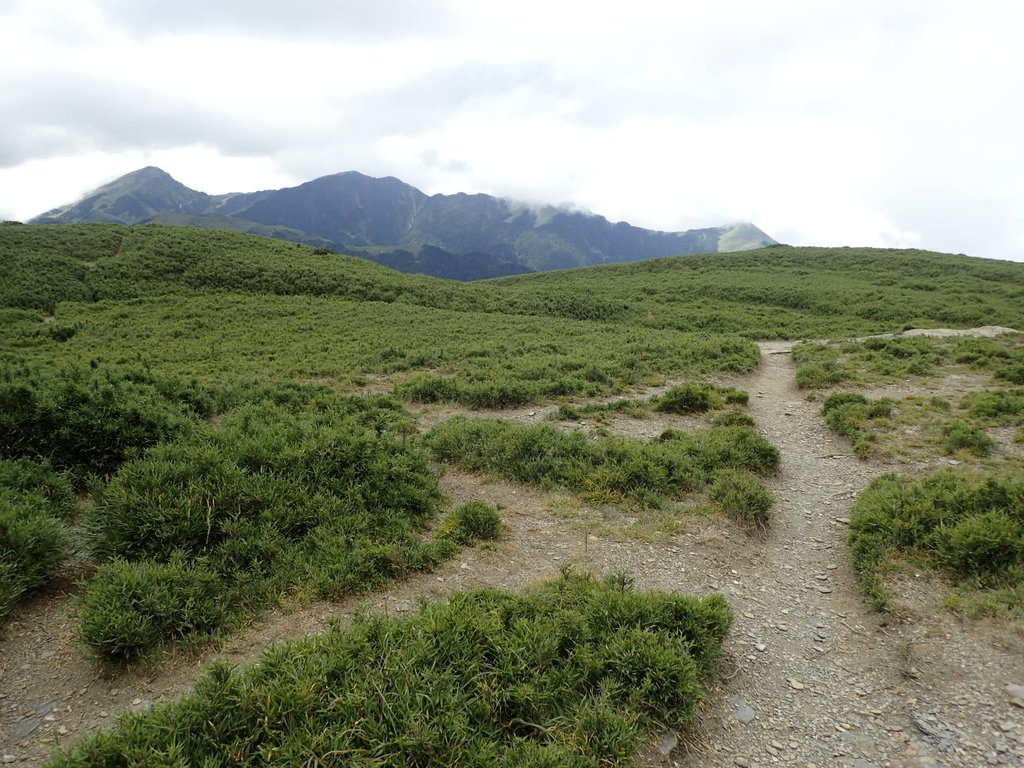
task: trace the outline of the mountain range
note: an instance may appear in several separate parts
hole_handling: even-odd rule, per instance
[[[746,250],[776,243],[768,235],[750,223],[677,232],[650,231],[624,222],[612,223],[602,216],[554,206],[533,206],[484,194],[428,195],[394,177],[375,178],[353,171],[324,176],[288,189],[212,195],[186,187],[160,168],[145,167],[114,180],[77,201],[35,217],[30,223],[118,223],[132,225],[151,222],[235,230],[298,242],[362,257],[397,270],[465,280],[617,262],[629,262],[673,255]]]

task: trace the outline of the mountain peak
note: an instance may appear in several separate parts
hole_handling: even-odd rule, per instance
[[[126,174],[98,188],[74,204],[49,211],[34,219],[30,223],[79,223],[102,222],[136,224],[147,221],[159,214],[169,212],[201,213],[208,205],[210,198],[207,194],[193,190],[179,182],[164,170],[154,166],[147,166]]]

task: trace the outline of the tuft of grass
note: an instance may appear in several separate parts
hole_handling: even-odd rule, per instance
[[[149,712],[126,715],[115,729],[89,737],[54,758],[54,768],[123,764],[242,765],[350,764],[497,766],[629,766],[648,735],[660,727],[681,728],[692,722],[706,688],[712,681],[733,616],[721,595],[701,599],[666,593],[632,591],[629,577],[607,583],[570,572],[521,596],[489,589],[459,594],[410,618],[361,617],[350,627],[335,625],[320,636],[271,646],[255,666],[243,670],[215,664],[199,681],[193,693]]]
[[[500,537],[502,530],[502,521],[500,516],[494,508],[484,502],[476,501],[470,501],[453,510],[446,519],[439,535],[449,537],[460,544],[467,544],[474,540],[493,540]]]

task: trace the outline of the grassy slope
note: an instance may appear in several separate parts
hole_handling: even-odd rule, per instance
[[[402,394],[408,398],[454,400],[481,406],[504,406],[565,396],[597,395],[677,376],[750,369],[757,361],[756,349],[739,338],[830,336],[889,331],[905,326],[1024,325],[1024,266],[923,252],[775,247],[753,252],[681,257],[464,284],[392,271],[366,261],[295,244],[232,232],[157,225],[9,225],[0,227],[0,266],[7,278],[0,289],[0,354],[15,362],[70,364],[144,364],[163,375],[187,374],[205,381],[320,378],[355,386],[368,376],[385,376],[392,385],[413,374]],[[42,322],[42,313],[56,313],[55,323]]]
[[[467,285],[393,272],[375,265],[302,246],[235,233],[162,226],[9,226],[0,228],[0,381],[22,366],[95,365],[99,377],[123,367],[151,367],[156,376],[187,375],[226,386],[250,379],[358,378],[365,373],[400,374],[410,371],[463,378],[464,385],[514,377],[527,396],[608,392],[659,374],[690,375],[702,370],[740,370],[749,365],[752,347],[722,333],[752,338],[849,335],[894,330],[904,326],[968,326],[990,324],[1024,327],[1024,266],[920,252],[776,247],[754,252],[686,257],[520,277]],[[83,751],[69,764],[89,764]],[[547,389],[529,390],[528,382],[544,382]],[[678,718],[675,713],[655,713],[654,719]],[[625,754],[635,746],[632,736],[623,743]],[[187,721],[176,709],[169,719]]]
[[[334,296],[359,300],[399,301],[429,307],[592,320],[647,327],[740,334],[750,338],[837,336],[897,330],[904,326],[961,327],[990,324],[1024,327],[1024,265],[918,251],[776,247],[739,253],[678,257],[637,263],[552,272],[464,284],[395,272],[362,260],[329,254],[304,246],[237,233],[164,226],[125,227],[101,225],[55,226],[0,226],[0,263],[9,277],[0,291],[0,305],[52,310],[55,302],[131,297],[166,293],[222,291]]]
[[[939,327],[970,327],[987,324],[1020,327],[1024,324],[1024,265],[912,250],[823,248],[777,246],[743,253],[701,255],[506,278],[488,283],[510,308],[537,311],[539,305],[554,307],[583,299],[600,304],[618,321],[648,326],[738,333],[751,338],[835,337],[898,330],[906,326]]]

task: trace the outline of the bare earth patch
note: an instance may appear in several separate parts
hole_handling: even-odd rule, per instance
[[[796,389],[789,342],[763,343],[763,362],[756,374],[726,383],[750,390],[750,413],[784,457],[780,474],[769,482],[777,498],[773,526],[764,537],[751,537],[730,523],[712,518],[685,519],[673,535],[643,538],[627,535],[636,518],[619,509],[595,509],[576,499],[491,478],[449,471],[443,483],[454,504],[479,498],[498,507],[509,529],[506,538],[490,547],[469,550],[434,573],[416,577],[374,594],[277,610],[214,649],[168,655],[153,666],[103,674],[75,642],[73,602],[57,588],[18,608],[0,639],[0,759],[21,766],[43,765],[55,747],[112,724],[120,712],[175,698],[189,690],[201,670],[215,658],[246,664],[272,642],[320,631],[328,618],[345,620],[361,609],[402,613],[461,590],[492,586],[517,591],[570,565],[600,573],[621,569],[635,574],[637,587],[727,596],[737,615],[724,676],[702,709],[702,723],[689,734],[659,734],[643,759],[644,765],[713,766],[891,767],[1024,765],[1024,709],[1014,705],[1006,684],[1024,685],[1024,631],[1019,625],[961,623],[938,608],[944,585],[910,577],[900,588],[906,605],[900,623],[882,628],[859,596],[846,552],[846,525],[853,500],[874,476],[892,467],[855,460],[847,443],[832,434],[821,421],[818,405]],[[637,437],[651,437],[669,426],[682,427],[678,417],[657,414],[639,421],[616,415],[610,428]],[[455,414],[457,409],[431,405],[419,410],[425,428]],[[492,415],[524,421],[541,421],[551,409],[534,407]]]

